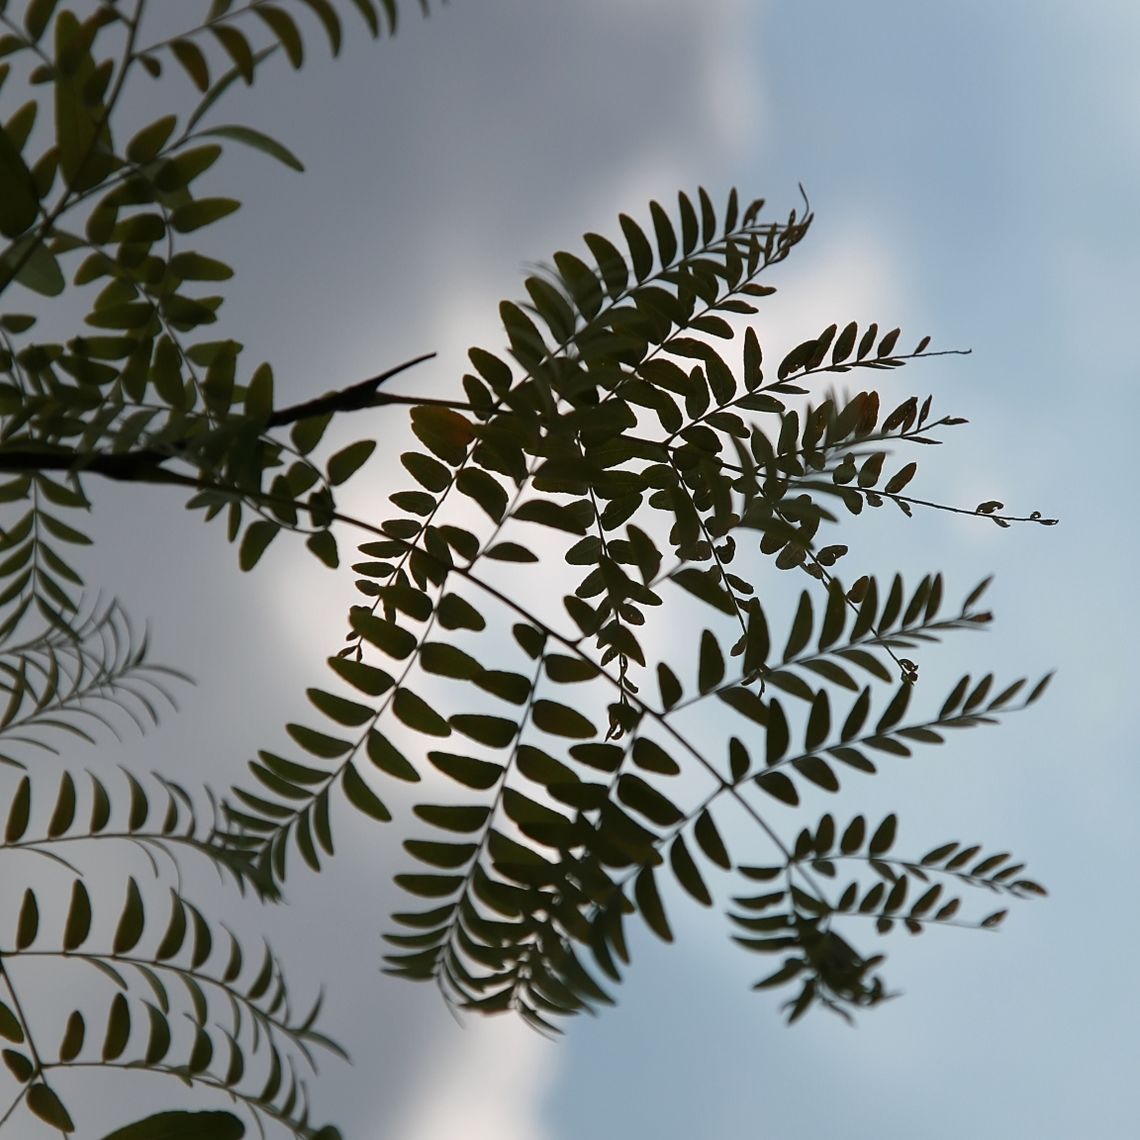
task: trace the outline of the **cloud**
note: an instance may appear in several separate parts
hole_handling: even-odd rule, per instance
[[[540,1123],[542,1103],[557,1073],[556,1046],[514,1020],[497,1019],[492,1021],[468,1021],[466,1032],[451,1042],[443,1059],[436,1058],[411,1095],[408,1111],[393,1134],[405,1140],[439,1140],[444,1137],[461,1137],[465,1140],[548,1140],[550,1133]]]

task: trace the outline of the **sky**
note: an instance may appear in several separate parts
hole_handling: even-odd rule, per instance
[[[1061,518],[1058,527],[998,527],[948,515],[849,520],[840,535],[876,573],[944,571],[952,599],[992,572],[993,629],[927,653],[933,678],[992,669],[1009,678],[1059,670],[1048,696],[1030,711],[892,765],[827,804],[840,817],[898,811],[915,850],[952,837],[1018,853],[1051,897],[1015,905],[1000,935],[951,930],[888,939],[890,982],[905,995],[846,1024],[822,1012],[786,1029],[775,996],[749,991],[767,965],[730,944],[726,921],[676,900],[672,947],[641,933],[616,1008],[572,1022],[554,1044],[507,1020],[455,1022],[434,991],[381,976],[377,969],[403,834],[342,814],[337,857],[322,876],[298,875],[287,905],[246,926],[280,946],[298,994],[327,983],[325,1028],[349,1048],[354,1065],[324,1064],[313,1097],[350,1138],[545,1140],[754,1136],[771,1139],[1126,1136],[1135,1130],[1136,1018],[1135,814],[1140,798],[1130,664],[1134,637],[1131,427],[1137,408],[1132,329],[1140,234],[1129,213],[1140,189],[1140,10],[1122,0],[915,3],[746,0],[456,0],[423,23],[410,10],[394,42],[351,36],[341,59],[330,61],[314,28],[303,73],[272,65],[252,90],[237,89],[215,120],[261,126],[291,147],[309,168],[302,176],[232,147],[211,185],[247,204],[213,239],[239,273],[229,289],[221,327],[275,367],[281,403],[348,384],[427,350],[439,356],[402,379],[401,391],[453,394],[470,344],[499,348],[498,301],[520,295],[523,276],[588,229],[616,234],[616,216],[706,185],[717,201],[734,185],[785,213],[805,186],[816,218],[808,238],[770,278],[781,289],[755,319],[760,337],[787,348],[833,322],[872,321],[973,353],[915,364],[883,380],[892,394],[935,393],[936,407],[971,421],[921,458],[925,496],[968,506],[989,498]],[[206,528],[162,492],[99,487],[88,576],[152,622],[155,655],[198,679],[157,732],[100,756],[190,780],[229,782],[258,748],[280,746],[341,637],[352,586],[281,540],[254,575],[240,576],[219,527]],[[398,412],[362,415],[343,438],[375,433],[382,453],[350,486],[349,509],[381,516],[406,434]],[[185,107],[189,94],[172,80],[168,98]],[[141,87],[132,113],[154,113]]]

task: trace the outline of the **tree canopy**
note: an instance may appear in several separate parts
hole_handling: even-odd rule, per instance
[[[886,324],[834,323],[798,345],[763,345],[751,321],[813,221],[808,200],[775,217],[762,200],[683,193],[551,257],[499,311],[502,344],[469,350],[470,370],[443,399],[392,390],[414,386],[418,358],[293,405],[277,403],[271,364],[250,365],[238,340],[214,335],[231,266],[195,248],[202,233],[240,207],[235,198],[201,195],[196,184],[234,146],[254,147],[297,171],[303,165],[282,141],[217,117],[274,54],[300,68],[317,26],[336,55],[351,17],[376,37],[397,31],[395,0],[212,3],[202,23],[153,44],[143,34],[144,1],[100,4],[84,15],[52,0],[0,5],[0,84],[13,111],[0,128],[0,473],[1,820],[5,865],[21,851],[60,863],[72,873],[64,891],[29,876],[0,933],[0,1026],[8,1082],[0,1132],[26,1110],[67,1134],[83,1119],[68,1092],[68,1071],[101,1065],[180,1077],[203,1101],[129,1124],[105,1140],[241,1135],[250,1119],[314,1140],[340,1135],[311,1117],[303,1065],[337,1045],[316,1026],[320,1002],[297,1009],[274,953],[245,946],[182,888],[178,866],[204,859],[242,886],[252,905],[271,905],[298,864],[318,873],[335,852],[334,804],[387,823],[393,781],[425,784],[397,880],[409,901],[387,919],[388,972],[434,985],[460,1009],[514,1013],[548,1033],[566,1016],[609,1003],[630,959],[626,929],[637,919],[668,942],[676,920],[666,883],[710,909],[728,882],[731,937],[757,960],[757,989],[781,988],[789,1022],[820,1006],[847,1018],[890,997],[880,939],[937,925],[998,926],[1010,900],[1045,893],[1014,855],[967,841],[896,847],[897,819],[814,809],[847,779],[1033,704],[1048,683],[979,672],[929,694],[914,657],[945,636],[987,625],[983,580],[951,605],[941,573],[911,583],[843,570],[857,561],[837,524],[875,509],[956,511],[995,526],[1056,521],[988,499],[973,508],[916,496],[917,453],[965,422],[917,393],[889,407],[871,375],[945,353]],[[356,589],[344,639],[288,731],[290,750],[263,750],[222,790],[190,788],[147,773],[84,769],[77,747],[94,742],[108,702],[144,725],[157,721],[176,671],[156,664],[121,603],[94,600],[69,551],[92,541],[87,489],[95,478],[156,485],[225,528],[242,571],[253,571],[280,536],[297,536],[329,568],[348,558]],[[327,427],[375,406],[409,417],[417,445],[400,457],[408,478],[380,519],[347,514],[337,496],[383,442],[365,437],[328,454]],[[124,141],[116,117],[128,76],[154,84],[156,109],[169,70],[185,71],[201,95],[190,115],[160,114]],[[128,874],[116,898],[89,891],[76,852],[90,843],[130,845],[149,856],[160,884]],[[32,1013],[47,964],[84,972],[92,990],[50,1031]],[[81,298],[88,309],[75,335],[40,341],[36,327],[58,297]]]

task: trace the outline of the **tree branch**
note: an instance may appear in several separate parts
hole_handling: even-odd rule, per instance
[[[197,489],[201,485],[199,479],[163,469],[161,464],[178,457],[184,440],[172,443],[169,450],[144,448],[116,453],[84,452],[45,443],[22,448],[0,447],[0,471],[22,472],[61,471],[93,473],[113,480],[181,485]],[[268,428],[286,426],[303,420],[325,415],[387,405],[405,405],[416,406],[431,404],[470,410],[470,405],[460,402],[407,395],[377,393],[379,386],[392,377],[437,355],[433,352],[423,354],[364,381],[276,411],[265,421]]]
[[[285,426],[301,420],[338,412],[348,411],[394,403],[416,404],[440,402],[407,396],[381,396],[376,393],[379,386],[392,377],[418,364],[435,357],[436,353],[431,351],[396,366],[376,376],[353,385],[346,389],[336,390],[308,401],[278,410],[269,417],[267,427]],[[444,401],[449,406],[453,406],[450,401]]]

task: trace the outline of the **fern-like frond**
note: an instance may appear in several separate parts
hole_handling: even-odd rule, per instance
[[[160,872],[159,855],[178,876],[183,856],[198,856],[209,860],[243,890],[249,885],[260,896],[274,896],[275,887],[242,852],[215,842],[220,822],[216,805],[205,815],[182,786],[158,776],[151,777],[158,788],[151,787],[127,771],[122,774],[119,788],[88,772],[77,779],[70,771],[61,773],[52,795],[42,795],[46,779],[22,775],[7,801],[0,837],[0,850],[29,853],[64,865],[77,872],[92,843],[125,842],[145,854],[157,876]]]
[[[341,1050],[313,1027],[320,1003],[304,1014],[295,1014],[280,969],[268,949],[249,957],[235,936],[209,922],[199,909],[172,890],[166,908],[150,905],[135,880],[130,878],[111,935],[98,935],[95,911],[103,900],[90,894],[82,879],[75,879],[61,925],[50,917],[53,901],[29,886],[24,892],[15,925],[0,948],[3,980],[9,1001],[0,1001],[0,1029],[12,1044],[4,1056],[17,1087],[8,1112],[26,1100],[28,1108],[51,1122],[36,1086],[49,1088],[63,1114],[67,1071],[92,1067],[119,1068],[176,1076],[187,1083],[224,1091],[259,1117],[281,1123],[299,1137],[312,1137],[305,1084],[297,1071],[298,1060],[312,1068],[312,1046]],[[96,1008],[72,1009],[51,1044],[38,1029],[35,1035],[22,1013],[24,978],[33,971],[39,986],[49,971],[71,979],[81,966],[89,967],[90,981],[110,984],[110,994]]]
[[[211,105],[220,96],[219,85],[238,78],[252,85],[259,65],[277,51],[282,51],[294,69],[301,69],[305,59],[305,34],[295,12],[307,12],[321,29],[335,58],[340,52],[345,35],[341,10],[352,8],[372,38],[396,35],[400,11],[397,0],[352,0],[348,3],[330,0],[251,0],[238,6],[231,2],[213,3],[208,20],[164,41],[151,43],[139,50],[139,58],[151,76],[158,77],[162,72],[164,56],[173,58]],[[216,68],[215,55],[233,68],[219,80],[212,79]],[[417,7],[425,18],[430,14],[430,0],[419,0]]]
[[[60,481],[42,473],[20,475],[0,485],[0,501],[23,505],[20,515],[7,514],[0,538],[0,646],[10,641],[30,611],[53,627],[80,638],[82,579],[67,557],[66,546],[90,544],[90,537],[60,516],[60,509],[85,509],[88,504],[77,481]],[[0,440],[4,437],[9,418],[0,413]]]
[[[57,752],[49,736],[63,732],[94,744],[88,725],[98,724],[117,734],[115,710],[141,730],[158,722],[158,700],[174,705],[165,683],[169,679],[187,680],[177,671],[150,662],[147,636],[136,631],[119,602],[96,603],[71,615],[66,626],[51,624],[18,643],[11,635],[0,645],[0,740],[5,748],[0,760],[23,767],[19,754],[37,748]]]
[[[960,918],[961,898],[947,894],[943,879],[1015,898],[1039,896],[1046,892],[1037,882],[1020,876],[1025,867],[1005,852],[985,856],[979,846],[952,842],[937,846],[919,860],[905,860],[891,853],[897,833],[897,818],[891,813],[872,831],[862,816],[855,816],[840,833],[831,814],[825,814],[814,829],[802,829],[784,865],[742,866],[738,870],[748,880],[766,885],[760,894],[736,896],[730,917],[737,931],[732,940],[754,953],[785,955],[780,967],[755,985],[760,990],[797,982],[801,990],[784,1006],[793,1022],[817,1002],[849,1019],[851,1009],[873,1005],[890,997],[880,976],[871,974],[885,959],[880,953],[865,958],[838,931],[852,919],[871,919],[881,935],[901,925],[914,935],[935,924],[993,930],[1007,915],[1003,908],[971,921]],[[858,864],[869,870],[872,881],[851,879],[833,902],[821,886],[821,880],[834,880],[843,868]]]
[[[651,204],[652,236],[625,215],[619,220],[628,253],[595,233],[583,238],[589,257],[559,252],[550,271],[526,280],[528,301],[501,306],[509,353],[473,349],[462,401],[415,406],[410,419],[420,447],[401,458],[416,487],[389,496],[400,514],[366,530],[347,642],[330,664],[346,692],[312,688],[308,697],[329,724],[287,726],[299,759],[264,751],[250,767],[260,787],[235,789],[225,809],[234,829],[220,838],[279,880],[293,848],[314,869],[334,850],[329,808],[335,792],[378,821],[390,818],[376,781],[421,779],[428,766],[461,788],[459,801],[436,799],[414,809],[436,832],[405,845],[422,867],[396,879],[422,906],[399,913],[386,968],[403,977],[437,982],[452,1001],[479,1010],[513,1009],[537,1025],[610,999],[597,978],[618,979],[628,958],[624,921],[636,913],[662,938],[672,937],[660,882],[670,877],[701,905],[714,901],[707,875],[733,866],[716,818],[729,800],[755,824],[757,843],[794,858],[769,811],[798,805],[804,784],[837,792],[843,767],[873,774],[877,755],[908,755],[914,743],[940,743],[946,730],[990,723],[1015,707],[1023,681],[992,694],[992,678],[958,684],[935,716],[905,720],[920,668],[907,656],[953,631],[985,625],[978,586],[955,616],[943,615],[943,577],[928,574],[909,592],[898,575],[885,587],[865,575],[846,588],[831,572],[850,547],[819,538],[837,519],[827,501],[847,507],[899,495],[917,471],[912,462],[887,475],[888,447],[932,442],[932,432],[959,423],[914,398],[883,414],[874,391],[804,405],[808,385],[827,374],[892,369],[927,353],[928,339],[900,354],[898,330],[833,325],[789,351],[768,380],[757,334],[746,328],[738,364],[722,351],[771,288],[757,281],[804,237],[811,215],[762,223],[760,201],[741,211],[732,194],[720,223],[705,193],[679,199],[679,233],[660,206]],[[816,580],[799,598],[782,650],[773,643],[759,576],[770,566]],[[835,973],[820,992],[836,1006],[880,997],[870,961],[848,955],[846,983]],[[821,962],[841,944],[806,911],[793,934]],[[725,741],[694,736],[690,710],[716,706]],[[550,554],[534,550],[540,533],[562,546],[566,586],[551,588]],[[695,604],[709,622],[676,628],[675,607]],[[893,688],[869,727],[874,686]]]

